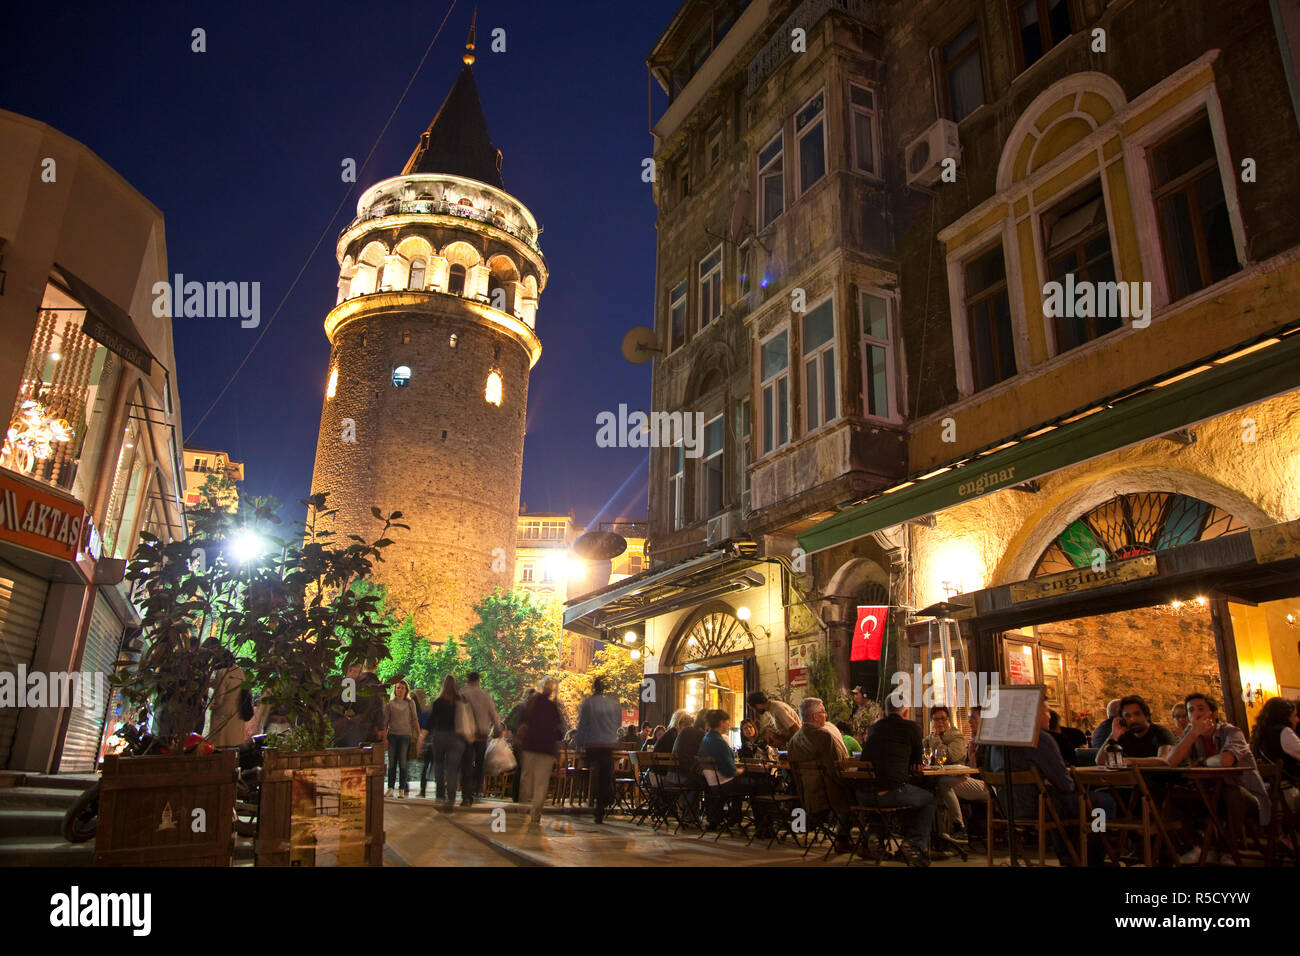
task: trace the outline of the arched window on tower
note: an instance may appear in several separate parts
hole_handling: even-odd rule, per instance
[[[326,398],[331,399],[335,396],[337,388],[338,372],[337,366],[331,369],[327,385],[327,389]]]
[[[489,302],[493,308],[502,311],[506,311],[509,303],[509,298],[507,290],[498,278],[494,275],[490,278],[489,285]]]
[[[402,365],[397,367],[393,370],[392,377],[392,382],[395,387],[406,387],[409,383],[411,375],[411,370],[408,366]]]
[[[502,379],[500,374],[495,370],[490,372],[487,380],[485,392],[485,399],[488,403],[499,407],[502,402]]]
[[[408,286],[409,290],[421,291],[425,288],[426,263],[424,259],[418,258],[412,261],[410,272],[410,276]]]
[[[466,282],[466,269],[463,265],[457,264],[453,264],[449,269],[448,292],[457,295],[464,295]]]

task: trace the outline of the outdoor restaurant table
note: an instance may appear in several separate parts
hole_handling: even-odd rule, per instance
[[[1242,865],[1235,842],[1227,827],[1222,826],[1217,819],[1217,808],[1225,782],[1240,775],[1247,768],[1239,767],[1172,766],[1157,757],[1139,760],[1128,760],[1126,769],[1137,769],[1144,777],[1150,775],[1183,777],[1191,783],[1207,811],[1206,830],[1200,857],[1200,865],[1206,865],[1210,851],[1216,840],[1224,844],[1237,866]],[[1107,772],[1103,767],[1076,768],[1076,773],[1091,786],[1101,786]],[[1151,810],[1158,815],[1158,807]],[[1212,793],[1206,790],[1212,784]]]

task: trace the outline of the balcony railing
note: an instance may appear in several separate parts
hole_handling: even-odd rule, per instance
[[[786,59],[791,53],[792,32],[796,27],[809,31],[828,13],[834,11],[844,14],[860,22],[878,34],[881,28],[875,0],[805,0],[786,20],[749,64],[747,82],[747,94],[753,94],[762,84]]]
[[[513,223],[501,214],[458,203],[453,203],[432,199],[392,200],[377,204],[355,219],[346,227],[345,232],[360,223],[373,219],[402,214],[445,215],[469,219],[493,226],[519,239],[535,251],[541,253],[537,233]]]

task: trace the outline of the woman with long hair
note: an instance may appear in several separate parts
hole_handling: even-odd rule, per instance
[[[528,824],[540,824],[542,811],[557,754],[557,742],[563,735],[563,721],[554,698],[559,684],[552,678],[548,678],[538,687],[538,692],[528,699],[520,730],[520,746],[522,759],[520,801],[529,807]]]
[[[394,686],[394,698],[384,703],[384,715],[388,746],[388,787],[384,796],[394,795],[394,786],[400,770],[400,792],[395,795],[401,798],[409,798],[408,752],[411,742],[419,730],[418,711],[415,702],[410,696],[409,686],[405,680],[400,680]]]
[[[1268,762],[1281,763],[1285,773],[1294,780],[1300,780],[1300,738],[1297,734],[1297,728],[1300,724],[1300,714],[1295,703],[1284,698],[1276,697],[1266,701],[1256,721],[1251,740],[1251,745],[1256,757]]]
[[[456,706],[460,698],[454,677],[449,673],[444,679],[440,694],[431,705],[430,727],[435,785],[435,798],[447,813],[452,812],[455,802],[455,792],[460,776],[460,766],[466,744],[465,739],[456,732]]]

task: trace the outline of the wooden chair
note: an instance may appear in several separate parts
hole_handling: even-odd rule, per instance
[[[1037,768],[1031,767],[1028,771],[1015,772],[1011,774],[1012,791],[1007,793],[1005,772],[990,772],[981,774],[990,792],[987,822],[987,861],[989,866],[993,866],[994,832],[997,827],[1008,830],[1008,847],[1016,837],[1009,826],[1006,816],[1007,805],[1003,800],[1013,800],[1015,787],[1026,786],[1035,788],[1036,812],[1032,820],[1024,820],[1017,816],[1016,826],[1036,830],[1038,837],[1038,864],[1046,865],[1046,845],[1049,832],[1057,832],[1074,866],[1080,865],[1079,855],[1057,811],[1053,800]]]
[[[1136,835],[1141,842],[1143,864],[1151,867],[1153,860],[1153,847],[1158,840],[1174,865],[1179,863],[1178,853],[1164,823],[1156,798],[1152,795],[1142,774],[1136,769],[1106,771],[1105,778],[1099,779],[1095,773],[1080,773],[1073,766],[1070,770],[1080,794],[1078,818],[1078,857],[1085,862],[1088,858],[1087,841],[1093,827],[1094,812],[1098,809],[1092,799],[1092,793],[1100,788],[1111,791],[1117,810],[1116,816],[1104,819],[1104,829],[1096,830],[1112,863],[1119,865],[1130,835]]]
[[[721,790],[722,783],[714,758],[697,757],[696,767],[705,784],[706,804],[710,812],[706,814],[709,826],[701,828],[700,839],[711,829],[716,830],[715,843],[725,833],[730,834],[736,829],[740,830],[742,836],[747,834],[747,827],[744,817],[744,794],[726,793]]]
[[[804,858],[813,845],[826,840],[829,844],[822,860],[828,859],[834,849],[838,823],[833,808],[815,812],[808,810],[810,789],[820,788],[825,793],[829,792],[824,768],[814,761],[790,761],[791,773],[795,784],[799,807],[805,810]]]
[[[887,854],[891,847],[901,847],[904,838],[900,823],[900,816],[906,807],[884,807],[862,804],[855,804],[850,807],[851,819],[859,832],[845,865],[851,864],[855,856],[863,855],[862,851],[868,844],[867,836],[873,829],[882,833],[882,841]],[[877,789],[873,767],[871,762],[850,758],[839,762],[842,769],[854,769],[861,775],[851,782],[856,790],[872,791]],[[871,857],[877,866],[883,861],[883,857]]]
[[[1293,864],[1300,865],[1300,815],[1290,809],[1285,798],[1286,789],[1296,787],[1296,782],[1286,775],[1280,763],[1260,761],[1257,767],[1268,791],[1271,803],[1271,820],[1265,835],[1264,857],[1266,866],[1272,866],[1279,857],[1278,849],[1282,851],[1281,855],[1290,854]]]

